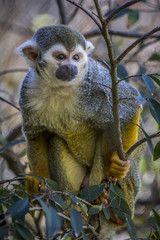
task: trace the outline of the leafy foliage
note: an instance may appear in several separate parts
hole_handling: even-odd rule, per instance
[[[22,185],[13,184],[11,180],[12,191],[5,188],[0,190],[0,209],[3,214],[3,217],[0,221],[0,232],[2,240],[11,236],[16,239],[32,240],[39,236],[41,238],[49,240],[56,239],[62,239],[65,233],[66,239],[71,239],[74,235],[74,240],[80,236],[83,236],[83,239],[89,239],[88,236],[92,236],[93,232],[89,230],[93,227],[97,220],[98,215],[100,219],[103,214],[108,221],[110,218],[110,213],[108,209],[109,205],[113,210],[117,216],[127,222],[129,233],[132,239],[134,239],[135,233],[133,230],[133,222],[131,219],[131,214],[128,205],[125,201],[123,193],[116,185],[110,184],[109,194],[110,196],[108,205],[97,205],[92,202],[99,197],[105,186],[104,184],[88,187],[86,191],[82,190],[79,194],[80,198],[71,192],[61,192],[53,191],[48,184],[48,179],[45,180],[46,188],[45,194],[29,194]],[[38,221],[39,227],[37,228],[32,226],[28,220],[28,216],[35,222],[37,214],[45,216],[45,232],[41,236],[39,230],[44,224],[43,222]],[[59,231],[61,226],[61,225],[66,224],[68,225],[67,232]],[[89,203],[86,199],[91,199]]]

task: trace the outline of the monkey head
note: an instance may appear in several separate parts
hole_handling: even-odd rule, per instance
[[[83,35],[73,30],[68,27],[63,25],[57,26],[49,26],[41,28],[35,33],[32,39],[27,41],[17,48],[17,53],[25,58],[30,68],[34,70],[34,71],[42,81],[45,81],[45,84],[48,84],[54,87],[59,86],[65,86],[71,84],[78,83],[83,80],[86,73],[88,69],[88,56],[94,48],[92,43],[86,40]]]

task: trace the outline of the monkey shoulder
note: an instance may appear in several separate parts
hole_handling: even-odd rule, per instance
[[[82,91],[79,104],[80,108],[80,112],[87,118],[89,123],[97,128],[105,129],[110,127],[113,121],[112,104],[112,94],[111,89],[112,83],[110,74],[107,68],[104,67],[102,63],[89,58],[88,67],[88,73],[85,79],[82,84]],[[118,84],[119,112],[122,124],[125,125],[128,121],[132,119],[137,112],[140,106],[139,102],[136,98],[139,94],[138,90],[134,87],[128,83],[123,81]]]

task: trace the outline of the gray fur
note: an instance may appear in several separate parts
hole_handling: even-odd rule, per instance
[[[40,49],[44,52],[51,48],[51,46],[55,45],[57,42],[62,44],[62,45],[66,47],[66,48],[69,52],[73,51],[75,47],[79,44],[86,50],[86,42],[84,36],[79,33],[70,29],[69,27],[61,25],[57,25],[59,26],[52,26],[44,27],[40,28],[35,34],[34,33],[33,40],[36,41]],[[73,37],[74,34],[74,39]]]

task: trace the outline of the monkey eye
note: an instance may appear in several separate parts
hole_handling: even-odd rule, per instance
[[[73,57],[74,60],[77,61],[78,61],[80,57],[79,56],[78,54],[75,54]]]
[[[60,54],[55,57],[59,60],[65,60],[66,58],[67,57],[63,54]]]

